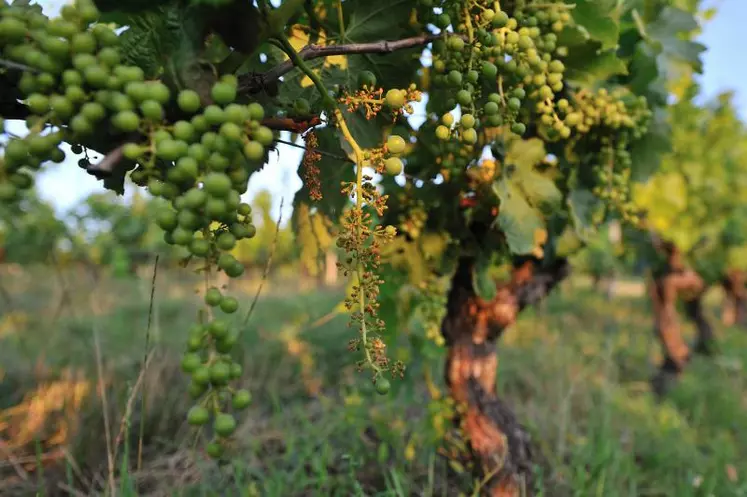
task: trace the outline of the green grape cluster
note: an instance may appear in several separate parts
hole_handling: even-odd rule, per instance
[[[436,14],[432,8],[436,2],[420,0],[434,24],[443,30],[452,25],[453,31],[433,44],[433,86],[435,91],[442,90],[453,96],[441,102],[439,112],[444,114],[435,132],[438,139],[446,141],[457,135],[462,143],[469,145],[477,143],[477,128],[507,126],[514,133],[523,135],[526,131],[527,114],[532,113],[531,101],[553,109],[556,95],[564,89],[563,75],[565,67],[560,59],[567,54],[566,48],[558,44],[558,34],[572,19],[562,2],[545,2],[514,7],[512,14],[501,10],[494,10],[496,1],[471,1],[466,9],[462,1],[439,2],[442,12]],[[449,113],[458,103],[461,109],[462,117],[457,124]]]
[[[155,214],[155,221],[165,232],[165,241],[185,247],[193,258],[203,259],[207,273],[213,265],[233,279],[242,275],[245,267],[230,253],[239,240],[255,236],[250,205],[241,202],[250,174],[265,162],[266,148],[275,140],[271,129],[261,125],[265,110],[258,103],[237,103],[237,81],[234,75],[223,76],[211,87],[210,104],[203,108],[202,98],[190,89],[175,94],[161,81],[147,81],[141,68],[122,63],[118,36],[107,26],[94,23],[100,15],[91,0],[78,0],[76,4],[63,6],[60,18],[48,19],[38,6],[0,6],[0,49],[8,60],[28,67],[19,80],[18,87],[29,110],[27,137],[9,139],[0,162],[0,201],[18,201],[21,191],[32,186],[31,174],[45,161],[63,162],[65,156],[60,147],[62,142],[72,143],[72,152],[79,153],[86,149],[79,144],[94,141],[101,132],[122,140],[121,155],[138,164],[130,178],[155,196],[171,202]],[[252,398],[246,390],[233,390],[228,383],[241,375],[241,366],[231,361],[229,354],[239,336],[226,319],[217,316],[204,323],[204,312],[191,332],[182,368],[191,375],[190,395],[202,401],[189,412],[190,424],[204,424],[209,407],[214,413],[214,433],[224,438],[230,435],[237,424],[228,410],[245,408]],[[214,288],[206,289],[205,300],[210,317],[214,307],[229,316],[238,310],[238,301]],[[223,449],[218,440],[210,443],[208,453],[217,457]],[[88,167],[88,158],[83,158],[78,165]]]
[[[620,140],[614,145],[608,140],[603,140],[598,154],[599,164],[594,167],[597,184],[592,191],[596,196],[617,210],[624,221],[634,225],[640,221],[638,210],[632,199],[630,187],[630,181],[632,161],[626,140]]]
[[[630,181],[632,162],[629,150],[632,144],[646,133],[650,124],[652,114],[644,98],[633,95],[628,89],[620,87],[610,90],[602,87],[593,93],[581,92],[574,95],[571,103],[564,99],[557,101],[558,116],[566,127],[573,131],[569,142],[571,153],[577,157],[592,157],[595,161],[590,165],[594,173],[596,185],[593,191],[598,197],[619,212],[624,221],[636,224],[639,220],[636,208],[631,200]],[[541,130],[549,134],[554,128]]]

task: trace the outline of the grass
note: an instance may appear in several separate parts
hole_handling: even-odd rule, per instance
[[[0,306],[0,495],[102,495],[114,487],[116,495],[223,496],[437,496],[472,495],[475,487],[469,476],[440,454],[438,440],[444,421],[426,386],[426,374],[441,388],[443,353],[438,351],[425,358],[414,353],[405,337],[393,354],[407,360],[407,375],[388,398],[377,397],[366,378],[354,370],[355,357],[345,350],[350,333],[345,315],[329,315],[342,298],[341,290],[308,288],[289,278],[270,281],[243,335],[239,352],[244,364],[242,383],[254,393],[254,403],[240,419],[233,459],[221,467],[205,458],[184,418],[190,403],[179,364],[183,341],[198,306],[197,281],[164,271],[157,284],[151,331],[151,356],[147,372],[141,376],[151,286],[148,272],[137,280],[104,280],[96,284],[78,272],[50,278],[46,271],[28,271],[5,277],[3,284],[12,293],[13,303]],[[718,328],[721,354],[713,359],[697,359],[673,392],[661,403],[652,398],[647,382],[660,358],[647,303],[633,291],[608,302],[575,279],[563,285],[541,308],[530,311],[500,340],[499,388],[529,428],[543,456],[538,472],[539,496],[647,496],[747,496],[747,381],[741,367],[747,362],[747,335],[743,330]],[[719,294],[709,295],[709,311],[715,325]],[[142,464],[137,467],[140,426],[144,426]],[[250,302],[254,289],[246,284],[244,302]],[[144,411],[139,395],[144,389],[149,400]],[[69,288],[70,301],[62,299],[62,287]]]

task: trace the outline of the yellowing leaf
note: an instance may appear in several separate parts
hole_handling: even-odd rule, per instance
[[[299,25],[294,25],[289,38],[290,43],[298,53],[306,46],[310,44],[309,34]],[[325,57],[323,67],[328,68],[336,66],[343,70],[348,69],[348,64],[347,57],[343,55],[334,55],[334,56]],[[318,38],[315,43],[317,45],[327,46],[325,33],[321,31]],[[301,86],[305,88],[313,85],[312,81],[308,76],[304,76],[300,83]]]

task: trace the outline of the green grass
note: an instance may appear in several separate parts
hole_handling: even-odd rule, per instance
[[[182,344],[199,303],[189,282],[164,274],[159,279],[150,335],[154,357],[142,381],[149,400],[144,411],[132,390],[142,366],[151,281],[102,281],[94,288],[88,279],[67,275],[73,298],[56,319],[59,282],[39,275],[22,275],[4,286],[13,289],[13,307],[0,307],[0,486],[1,495],[102,495],[109,484],[107,453],[121,428],[113,477],[117,495],[246,496],[436,496],[471,495],[474,485],[469,476],[459,473],[437,451],[437,432],[424,376],[427,371],[442,389],[442,351],[426,360],[410,351],[406,337],[392,354],[407,359],[407,375],[388,398],[377,397],[365,375],[355,372],[355,356],[345,350],[350,335],[344,315],[311,329],[309,324],[330,312],[342,298],[339,290],[292,291],[295,282],[270,283],[244,333],[240,350],[245,372],[242,383],[253,392],[254,402],[240,421],[233,460],[220,467],[193,450],[195,435],[183,420],[190,405],[184,375],[178,370]],[[698,358],[666,401],[656,402],[647,386],[659,356],[648,305],[637,296],[606,301],[571,280],[538,309],[528,311],[500,342],[499,389],[531,431],[541,453],[537,476],[542,496],[677,496],[747,496],[747,381],[741,367],[747,362],[747,334],[741,329],[718,329],[722,355],[712,359]],[[102,397],[96,393],[99,379],[105,382],[110,441],[107,445]],[[144,425],[143,465],[136,468],[140,425]],[[88,390],[77,404],[73,386],[76,379]],[[242,298],[245,309],[254,292]],[[97,366],[97,355],[103,364],[101,375]]]

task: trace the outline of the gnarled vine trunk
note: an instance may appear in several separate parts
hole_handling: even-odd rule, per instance
[[[728,326],[739,325],[737,326],[747,327],[747,292],[745,289],[745,272],[740,270],[728,270],[722,282],[725,294],[724,307],[722,317],[723,323]]]
[[[705,316],[702,301],[706,288],[703,278],[690,268],[685,267],[678,248],[671,244],[667,246],[668,266],[667,271],[655,278],[649,285],[649,296],[653,305],[655,331],[663,350],[663,361],[657,374],[652,381],[653,390],[659,395],[663,395],[682,372],[691,358],[691,348],[684,340],[677,314],[677,299],[683,299],[687,317],[695,324],[697,331],[696,342],[692,348],[695,353],[711,354],[714,344],[714,336],[712,328]]]
[[[487,494],[493,497],[511,497],[530,494],[531,489],[532,453],[529,435],[506,404],[497,397],[496,380],[498,363],[496,341],[505,329],[513,324],[522,309],[536,303],[549,293],[569,272],[569,266],[565,260],[548,269],[538,270],[531,259],[515,265],[510,282],[497,286],[497,295],[490,301],[483,300],[475,292],[472,277],[473,259],[461,258],[453,278],[447,304],[447,313],[442,323],[442,332],[448,348],[445,372],[446,381],[452,397],[461,406],[460,417],[457,421],[477,463],[476,468],[487,481]]]

